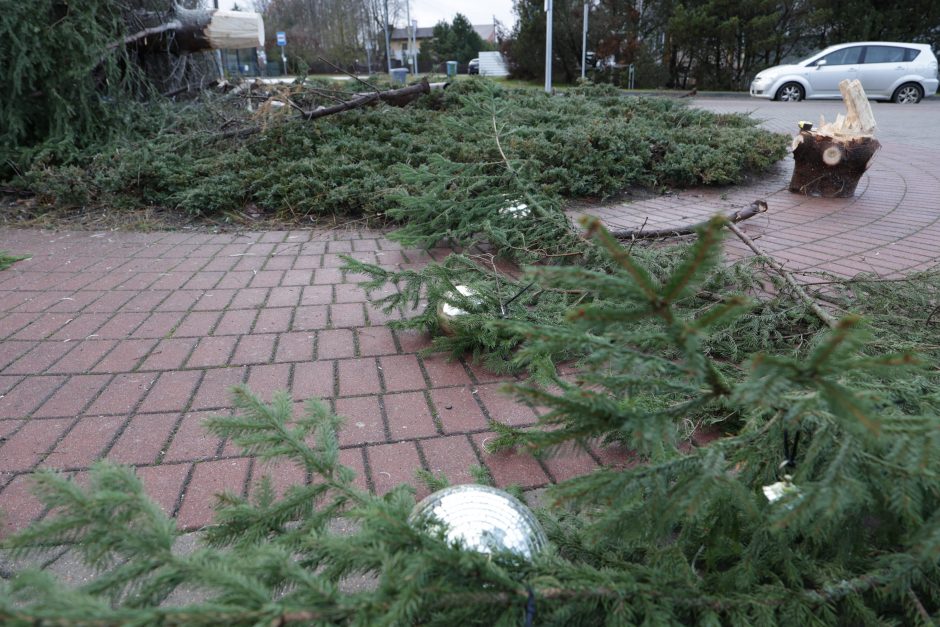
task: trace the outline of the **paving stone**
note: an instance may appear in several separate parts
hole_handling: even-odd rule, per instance
[[[163,451],[164,446],[177,423],[181,417],[176,413],[148,414],[141,413],[132,417],[107,454],[107,458],[117,463],[124,464],[151,464],[155,462]]]
[[[75,420],[71,418],[32,420],[27,422],[14,434],[5,440],[0,446],[0,472],[20,472],[32,469],[46,454]]]
[[[412,355],[380,356],[379,364],[384,380],[386,390],[391,391],[418,390],[426,388],[426,383],[416,356]]]
[[[193,529],[204,526],[212,522],[214,515],[213,505],[216,501],[215,496],[226,491],[241,495],[244,490],[249,468],[249,460],[244,458],[202,462],[195,464],[192,477],[187,487],[177,517],[178,526],[183,529]]]
[[[140,370],[173,370],[181,368],[199,340],[192,338],[174,338],[160,341],[140,366]]]
[[[476,387],[477,393],[487,410],[491,419],[504,424],[514,426],[522,426],[535,423],[537,418],[533,409],[527,405],[514,399],[501,389],[501,385],[482,385]]]
[[[158,375],[154,373],[117,374],[87,411],[93,414],[127,414],[133,409],[150,388]]]
[[[349,304],[340,304],[330,305],[330,324],[334,327],[357,327],[365,325],[366,319],[362,303],[351,303]]]
[[[0,397],[0,418],[18,418],[27,416],[53,394],[67,379],[63,376],[35,376],[23,379],[13,388]]]
[[[190,406],[192,410],[232,407],[233,403],[230,389],[242,382],[246,369],[245,367],[232,368],[212,369],[206,370],[202,380]]]
[[[140,479],[148,496],[156,503],[165,514],[172,515],[179,502],[184,483],[191,469],[191,464],[164,464],[157,466],[143,466],[136,468],[136,473]]]
[[[111,375],[102,374],[98,375],[79,375],[73,376],[58,389],[51,398],[33,413],[33,417],[74,417],[81,413],[82,409],[91,402],[95,395],[111,380]]]
[[[28,475],[20,475],[13,478],[0,493],[0,510],[3,514],[0,518],[0,540],[16,531],[22,530],[39,517],[45,508],[32,491],[32,477]]]
[[[531,455],[505,451],[490,454],[484,443],[495,438],[495,433],[485,432],[470,436],[480,452],[482,458],[497,486],[518,485],[524,488],[532,488],[547,484],[550,480],[536,460]]]
[[[321,398],[334,397],[334,361],[318,361],[307,363],[299,363],[295,365],[291,391],[294,400],[305,400],[312,397]]]
[[[210,333],[223,314],[217,311],[193,311],[186,314],[180,322],[173,334],[174,337],[201,337]]]
[[[274,346],[277,336],[272,334],[265,335],[245,335],[241,337],[235,352],[230,361],[233,364],[250,364],[265,363],[271,360],[274,350]]]
[[[292,323],[292,330],[297,331],[301,331],[323,329],[327,327],[328,311],[326,306],[301,306],[296,309]]]
[[[220,366],[228,364],[238,340],[238,336],[214,336],[200,338],[197,345],[188,359],[187,366],[193,368]]]
[[[252,366],[250,370],[247,385],[251,392],[266,402],[270,401],[274,392],[279,391],[290,391],[290,364],[273,364],[268,365]]]
[[[34,348],[11,364],[3,369],[4,374],[39,374],[45,371],[74,348],[70,343],[45,341],[34,344]]]
[[[256,317],[258,312],[255,310],[231,310],[225,312],[215,328],[214,335],[243,335],[249,333]]]
[[[188,404],[193,393],[198,385],[203,373],[195,371],[168,371],[162,372],[157,380],[152,386],[148,395],[139,408],[139,412],[154,413],[183,410]]]
[[[318,359],[326,359],[347,358],[354,357],[355,353],[355,349],[353,331],[348,329],[335,329],[331,330],[322,330],[317,333],[317,353]]]
[[[388,420],[389,428],[392,439],[411,439],[421,437],[438,435],[437,428],[434,422],[433,417],[423,392],[406,392],[395,394],[387,394],[382,397]]]
[[[360,358],[356,359],[341,360],[338,362],[339,374],[339,396],[348,396],[379,393],[381,389],[376,363],[373,358]]]
[[[463,387],[432,389],[430,395],[443,429],[445,433],[458,433],[484,429],[488,427],[488,422],[471,392],[471,387]]]
[[[452,485],[475,483],[475,479],[470,471],[471,467],[481,465],[466,435],[455,435],[423,440],[418,444],[427,462],[429,471],[436,475],[443,474]]]
[[[597,468],[597,464],[589,454],[579,445],[573,443],[562,446],[548,453],[541,461],[555,482],[561,482],[571,478],[590,473]]]
[[[386,327],[378,326],[373,327],[364,327],[355,330],[359,349],[359,356],[365,357],[398,353],[393,336],[390,330]]]
[[[422,498],[428,494],[427,488],[415,476],[415,471],[421,468],[419,456],[414,442],[400,442],[392,444],[386,444],[366,447],[366,453],[368,457],[375,493],[379,495],[384,495],[398,485],[407,484],[414,486],[417,491],[417,498]]]
[[[448,355],[436,354],[420,358],[424,365],[425,370],[428,374],[432,387],[445,387],[463,385],[470,385],[473,383],[467,371],[459,360],[448,359]]]
[[[132,371],[158,342],[154,339],[129,339],[118,342],[114,349],[109,353],[93,368],[93,372],[110,372],[115,373]]]
[[[60,373],[80,373],[89,371],[108,353],[118,344],[117,340],[102,340],[92,339],[90,340],[81,340],[74,343],[70,351],[62,358],[48,368],[46,372],[51,374]]]
[[[202,424],[207,418],[216,414],[212,412],[193,412],[184,416],[175,432],[163,458],[163,462],[172,462],[191,461],[214,458],[221,443],[221,439],[209,433]]]
[[[341,447],[373,442],[382,442],[386,441],[385,428],[377,398],[372,396],[353,398],[341,398],[336,401],[336,414],[343,417],[345,421],[339,432],[338,437]]]
[[[94,461],[100,459],[103,452],[126,421],[126,416],[85,416],[80,419],[42,462],[43,467],[66,469],[88,468]]]

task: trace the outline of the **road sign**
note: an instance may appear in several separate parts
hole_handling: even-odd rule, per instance
[[[277,31],[276,34],[277,46],[286,46],[287,44],[286,37],[286,33],[283,31]]]

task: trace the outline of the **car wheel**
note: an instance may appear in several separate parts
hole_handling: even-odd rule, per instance
[[[805,95],[803,87],[799,83],[793,82],[789,82],[780,87],[776,95],[776,99],[781,101],[796,102],[803,100]]]
[[[892,97],[893,102],[901,104],[916,104],[922,99],[923,95],[921,87],[914,83],[907,83],[900,86],[894,93]]]

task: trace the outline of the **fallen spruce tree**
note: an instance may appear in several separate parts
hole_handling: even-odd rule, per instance
[[[869,323],[850,312],[829,328],[777,278],[774,298],[755,298],[761,278],[750,267],[719,264],[723,219],[704,224],[691,246],[620,244],[593,221],[572,229],[550,187],[535,183],[540,162],[514,144],[497,100],[479,101],[496,159],[464,164],[444,157],[402,168],[393,217],[405,226],[392,236],[410,245],[452,240],[465,252],[419,271],[392,272],[351,262],[347,269],[372,273],[375,287],[391,280],[402,288],[385,303],[421,314],[401,324],[438,325],[437,304],[448,300],[467,313],[453,320],[451,346],[531,371],[536,377],[510,387],[517,396],[544,409],[537,428],[519,431],[494,422],[499,438],[490,448],[516,447],[544,456],[570,444],[613,443],[634,452],[636,465],[606,468],[548,489],[539,514],[550,544],[531,561],[512,554],[483,555],[447,541],[438,529],[408,522],[415,495],[404,485],[381,498],[354,487],[352,469],[340,466],[336,431],[340,420],[314,399],[299,421],[284,394],[267,406],[240,387],[236,415],[213,418],[205,426],[257,458],[298,464],[312,479],[278,494],[263,479],[247,497],[229,494],[219,497],[217,518],[193,553],[173,551],[180,532],[144,494],[132,470],[100,464],[83,487],[51,472],[40,475],[37,490],[55,514],[2,545],[18,555],[66,544],[98,574],[73,590],[43,572],[24,571],[0,583],[0,619],[9,624],[358,624],[621,624],[786,625],[931,624],[940,613],[940,519],[936,493],[940,440],[936,324],[931,324],[940,282],[934,273],[891,283],[865,279],[828,285],[824,296],[842,308],[870,314]],[[532,265],[527,277],[501,271],[496,254]],[[197,592],[199,601],[179,605],[177,591]],[[442,477],[424,476],[432,489],[443,485]],[[559,368],[564,359],[577,360],[576,370]],[[349,581],[365,575],[370,583],[351,587]],[[463,299],[458,284],[473,290]]]
[[[621,441],[636,453],[635,467],[608,467],[549,489],[539,516],[550,540],[548,548],[529,561],[511,553],[481,554],[446,540],[439,530],[407,521],[414,504],[413,489],[405,485],[380,498],[354,486],[353,471],[338,464],[337,419],[323,404],[311,399],[304,418],[292,418],[292,400],[280,394],[267,406],[240,387],[236,415],[209,419],[205,426],[260,459],[299,464],[313,479],[280,495],[263,479],[248,497],[221,495],[215,524],[202,531],[202,544],[192,552],[173,551],[179,531],[144,494],[132,470],[100,463],[82,486],[49,471],[38,476],[38,492],[55,514],[2,545],[20,555],[65,543],[98,574],[72,589],[43,572],[23,571],[0,583],[0,620],[9,625],[64,623],[73,625],[444,624],[610,624],[817,625],[931,624],[940,612],[940,527],[936,489],[940,440],[936,387],[918,389],[930,375],[911,353],[870,353],[871,333],[857,316],[846,315],[833,330],[812,335],[801,354],[750,353],[731,363],[708,354],[709,337],[745,321],[754,305],[741,296],[725,295],[695,312],[683,304],[700,291],[718,259],[722,221],[709,224],[664,278],[591,222],[586,226],[611,268],[602,272],[575,265],[541,269],[540,288],[591,293],[594,303],[570,307],[565,320],[551,326],[518,324],[530,339],[522,349],[553,352],[559,347],[584,355],[578,376],[552,376],[550,387],[527,383],[512,386],[517,394],[545,408],[538,429],[517,432],[503,428],[500,441],[548,454],[569,442]],[[199,599],[180,606],[171,595],[182,589]],[[720,436],[707,444],[701,433],[706,424]],[[351,588],[344,581],[364,575],[371,583]],[[764,493],[782,484],[782,495],[768,500]],[[430,486],[441,487],[443,479],[429,476]]]

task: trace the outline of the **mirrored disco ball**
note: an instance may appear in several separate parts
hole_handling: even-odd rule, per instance
[[[431,525],[442,524],[448,542],[461,542],[466,548],[483,553],[492,553],[498,551],[509,551],[529,559],[544,548],[547,543],[545,534],[533,513],[528,507],[506,492],[489,486],[469,484],[448,487],[429,495],[416,505],[409,517],[409,522],[414,524],[422,520],[429,520]]]

